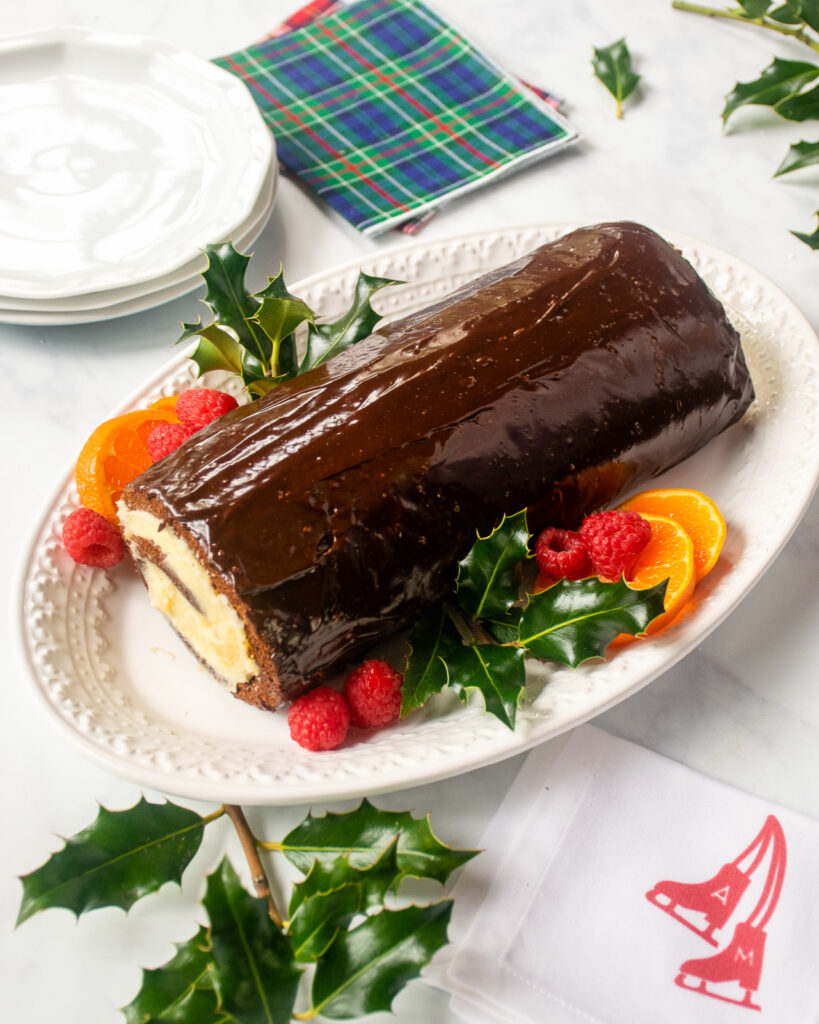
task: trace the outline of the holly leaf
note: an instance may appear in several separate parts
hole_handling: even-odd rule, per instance
[[[790,3],[786,3],[768,12],[767,16],[772,20],[782,24],[793,25],[797,25],[802,24],[803,20],[796,12]]]
[[[402,874],[445,882],[451,872],[472,858],[477,851],[452,849],[441,843],[434,834],[428,818],[414,819],[409,812],[395,812],[380,810],[365,799],[355,810],[344,813],[330,813],[316,818],[311,814],[279,843],[270,847],[279,850],[305,875],[309,872],[314,859],[330,863],[341,854],[347,854],[351,866],[365,868],[375,863],[394,839],[398,837],[396,856],[398,868]]]
[[[474,618],[507,625],[516,620],[511,608],[520,600],[520,565],[528,556],[529,535],[525,510],[511,516],[504,516],[500,524],[486,537],[480,537],[459,565],[456,586],[457,598],[462,608]]]
[[[812,234],[803,233],[792,231],[791,233],[800,240],[815,250],[819,249],[819,227],[818,225]],[[819,219],[819,210],[816,215]]]
[[[258,323],[253,320],[261,301],[248,293],[245,282],[246,271],[251,257],[237,252],[230,241],[217,245],[209,245],[204,249],[209,263],[202,275],[206,285],[205,302],[212,311],[214,322],[231,328],[243,348],[262,365],[266,365],[270,357],[270,343]]]
[[[161,1021],[170,1024],[200,1024],[207,1020],[216,1020],[217,1000],[211,973],[212,962],[209,938],[205,928],[201,927],[188,941],[176,944],[176,953],[172,959],[160,968],[142,971],[142,985],[135,999],[122,1009],[127,1024],[147,1024],[154,1021]]]
[[[301,962],[317,961],[326,951],[340,929],[346,929],[350,922],[361,909],[361,890],[355,885],[350,884],[305,898],[289,922],[288,933],[291,939],[295,958]]]
[[[799,122],[811,119],[819,118],[819,86],[816,86],[797,95],[790,96],[775,104],[773,108],[780,116],[789,120]],[[819,73],[819,65],[816,69]]]
[[[629,589],[624,579],[612,584],[593,578],[579,581],[562,580],[539,594],[530,596],[522,617],[519,632],[519,642],[536,656],[575,667],[590,658],[603,657],[606,648],[619,633],[637,634],[644,631],[651,621],[664,611],[663,601],[668,580],[645,590]]]
[[[194,336],[199,338],[198,344],[190,357],[198,367],[197,377],[215,369],[241,375],[242,370],[242,350],[234,336],[225,329],[216,324],[202,326],[201,318],[195,323],[183,324],[183,333],[176,343],[187,340]]]
[[[447,930],[452,908],[452,901],[442,901],[428,906],[410,906],[400,910],[385,910],[368,918],[354,929],[339,933],[317,965],[312,987],[312,1001],[311,1016],[319,1014],[332,1019],[347,1019],[390,1009],[394,997],[411,980],[419,975],[421,970],[447,941]]]
[[[769,106],[781,114],[783,105],[789,110],[788,103],[800,94],[804,87],[819,77],[819,65],[809,62],[786,60],[775,58],[756,80],[744,83],[736,83],[735,87],[726,97],[726,102],[721,116],[724,125],[733,112],[745,105],[756,105]]]
[[[789,146],[789,150],[774,174],[775,177],[813,165],[819,164],[819,142],[802,141]]]
[[[291,942],[270,919],[266,901],[253,897],[244,889],[228,859],[224,858],[217,871],[208,877],[203,903],[209,915],[213,965],[213,982],[219,1001],[219,1009],[241,1024],[287,1024],[291,1018],[301,971],[294,960]]]
[[[758,18],[765,14],[771,5],[772,0],[738,0],[739,3],[746,15],[751,18]]]
[[[327,361],[370,335],[382,316],[372,308],[371,299],[375,292],[387,286],[402,283],[396,280],[367,275],[362,270],[357,280],[353,302],[349,310],[335,322],[317,325],[312,322],[309,327],[306,352],[297,372],[303,373]]]
[[[816,31],[819,31],[819,0],[787,0],[786,6],[793,10],[797,16],[798,20],[803,22]]]
[[[445,604],[439,603],[422,612],[408,638],[410,650],[404,672],[402,695],[401,718],[425,703],[430,696],[441,691],[447,685],[448,677],[445,661],[463,644],[459,633],[449,616]]]
[[[330,860],[315,860],[306,876],[301,882],[294,884],[288,911],[291,920],[306,898],[322,893],[326,893],[350,884],[359,886],[362,896],[362,909],[381,904],[390,889],[396,890],[404,873],[398,868],[396,836],[371,865],[359,869],[351,864],[347,852]]]
[[[606,47],[594,48],[594,56],[591,62],[595,75],[615,98],[617,104],[616,113],[617,118],[622,118],[622,103],[633,92],[641,77],[633,71],[631,56],[624,37]]]
[[[252,381],[246,385],[246,389],[252,397],[261,397],[276,387],[285,377],[278,377],[276,378],[264,377]]]
[[[382,906],[387,892],[396,888],[402,876],[397,864],[397,838],[387,848],[373,865],[364,869],[353,868],[345,854],[329,864],[316,861],[305,879],[294,887],[290,905],[290,920],[288,928],[296,958],[302,961],[315,960],[322,956],[340,929],[346,929],[355,915],[371,907]]]
[[[66,841],[63,849],[54,854],[39,868],[22,878],[23,894],[17,921],[18,925],[36,913],[50,907],[64,907],[79,915],[92,909],[105,906],[117,906],[127,910],[140,898],[159,889],[167,881],[180,882],[182,873],[199,848],[206,819],[191,810],[170,803],[152,804],[142,798],[131,809],[113,812],[101,807],[94,823]]]
[[[470,646],[462,645],[458,651],[447,658],[448,685],[457,691],[460,698],[466,703],[471,692],[477,690],[482,694],[486,710],[511,729],[515,728],[516,711],[525,687],[524,651],[516,647],[504,647],[487,644],[477,644]]]
[[[296,363],[294,331],[303,322],[314,323],[314,313],[301,299],[289,293],[285,285],[282,269],[275,278],[268,278],[268,286],[255,296],[262,302],[254,318],[259,324],[269,340],[270,354],[268,360],[268,366],[272,377],[284,377],[287,372],[295,368]],[[287,369],[280,365],[283,361]]]

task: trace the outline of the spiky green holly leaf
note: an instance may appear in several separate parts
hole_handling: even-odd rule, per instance
[[[190,357],[198,367],[197,377],[210,371],[218,370],[240,375],[242,371],[242,350],[234,336],[226,329],[216,324],[202,326],[201,318],[195,323],[183,323],[183,333],[177,343],[187,340],[191,337],[198,337],[199,341]]]
[[[409,652],[403,675],[401,717],[424,704],[430,696],[441,691],[447,685],[448,677],[445,662],[452,652],[463,645],[461,638],[448,613],[445,605],[441,603],[430,607],[419,616],[408,638]]]
[[[254,318],[260,325],[269,341],[270,353],[268,360],[269,375],[273,377],[283,377],[296,366],[294,331],[304,322],[314,323],[314,313],[303,301],[289,292],[286,287],[282,269],[276,276],[268,279],[268,286],[255,296],[262,302]]]
[[[461,699],[467,701],[471,692],[478,691],[482,694],[487,712],[491,713],[510,729],[514,729],[518,705],[524,693],[525,678],[524,652],[521,648],[496,646],[485,644],[476,644],[462,647],[447,658],[448,685],[457,691]]]
[[[214,322],[231,328],[243,348],[261,365],[266,366],[270,357],[270,342],[258,323],[253,319],[260,305],[260,300],[249,294],[245,282],[246,271],[251,257],[237,252],[230,241],[216,245],[207,245],[205,250],[209,263],[202,275],[206,285],[205,302],[212,311]]]
[[[745,105],[756,105],[769,106],[781,114],[783,106],[787,109],[807,85],[819,76],[819,65],[810,62],[787,60],[775,58],[771,64],[763,70],[758,79],[743,83],[736,83],[735,87],[726,97],[725,105],[721,115],[724,124],[733,112]]]
[[[362,909],[382,904],[388,891],[396,891],[404,874],[398,865],[396,836],[371,865],[361,868],[352,865],[346,853],[329,860],[315,860],[306,876],[301,882],[294,884],[288,911],[291,920],[304,901],[309,897],[349,885],[357,885],[362,893]]]
[[[357,280],[353,302],[349,310],[335,322],[319,324],[312,323],[308,329],[307,347],[298,372],[303,373],[327,361],[370,335],[382,317],[371,305],[372,295],[382,288],[403,282],[368,275],[361,271]]]
[[[291,1018],[301,971],[295,961],[290,941],[270,918],[266,901],[253,897],[244,889],[228,859],[224,858],[218,869],[208,877],[203,903],[209,916],[213,966],[213,982],[219,1001],[219,1009],[240,1024],[287,1024]]]
[[[819,0],[787,0],[786,6],[795,12],[797,18],[816,31],[819,31]]]
[[[607,647],[619,633],[637,634],[645,631],[650,622],[664,611],[663,602],[668,580],[651,588],[640,590],[629,588],[623,578],[614,584],[594,578],[576,581],[562,580],[543,592],[530,596],[522,617],[519,632],[519,642],[536,656],[575,667],[590,658],[603,657]]]
[[[808,141],[800,141],[799,143],[791,144],[788,152],[775,172],[774,177],[807,167],[819,164],[819,141],[814,142]]]
[[[216,1021],[217,1001],[211,973],[212,962],[209,937],[206,929],[202,927],[188,941],[176,944],[176,955],[159,969],[143,970],[141,988],[134,1000],[122,1009],[127,1024],[147,1024],[154,1021],[170,1024],[201,1024],[205,1021]]]
[[[758,18],[765,14],[771,5],[772,0],[738,0],[741,7],[747,16],[751,18]]]
[[[459,604],[473,618],[508,626],[517,620],[511,608],[520,600],[520,567],[528,555],[529,534],[525,510],[511,516],[504,516],[500,524],[486,537],[480,537],[459,564],[456,585],[456,593]]]
[[[789,3],[785,3],[769,11],[767,15],[770,19],[782,24],[793,25],[797,25],[801,24],[803,19],[797,14],[793,6]]]
[[[452,849],[440,842],[434,834],[428,818],[414,819],[410,813],[380,810],[365,799],[355,810],[342,813],[328,813],[320,818],[311,814],[273,848],[282,851],[293,864],[306,875],[314,860],[333,861],[341,854],[347,854],[351,865],[361,868],[372,866],[397,836],[397,865],[402,874],[435,879],[443,883],[455,869],[470,860],[477,851]]]
[[[800,240],[815,250],[819,249],[819,225],[811,234],[810,234],[793,231],[792,233]],[[819,219],[819,210],[816,215]]]
[[[110,811],[102,806],[94,823],[66,841],[63,849],[53,855],[39,868],[22,878],[23,894],[17,924],[21,923],[36,913],[50,907],[65,907],[77,915],[92,909],[105,906],[117,906],[127,910],[138,899],[157,890],[167,882],[180,882],[182,873],[199,848],[206,820],[195,812],[171,803],[152,804],[142,799],[131,808],[121,811]]]
[[[340,931],[327,951],[317,964],[311,991],[312,1007],[310,1012],[334,1019],[348,1019],[390,1009],[393,999],[408,982],[419,975],[421,970],[447,941],[447,930],[452,908],[452,901],[442,901],[428,906],[410,906],[400,910],[385,910],[368,918],[350,931]]]
[[[779,115],[789,120],[799,122],[819,118],[819,85],[797,95],[790,96],[775,104],[773,108]]]
[[[290,919],[288,929],[296,958],[302,961],[315,960],[322,956],[340,929],[345,929],[356,915],[376,906],[381,907],[388,891],[397,889],[403,874],[397,864],[397,841],[396,837],[371,866],[360,869],[351,866],[347,854],[343,855],[330,862],[316,861],[303,881],[294,886],[289,909]]]
[[[273,389],[285,378],[281,377],[276,378],[264,377],[247,383],[246,389],[253,398],[261,397]]]
[[[316,961],[324,954],[340,929],[346,929],[350,922],[361,910],[361,891],[356,885],[345,885],[337,889],[307,897],[301,904],[289,923],[288,930],[295,958],[302,962]]]
[[[600,80],[616,100],[616,117],[622,117],[622,103],[633,92],[642,77],[633,70],[632,59],[624,37],[606,47],[595,48],[592,63],[595,76]]]

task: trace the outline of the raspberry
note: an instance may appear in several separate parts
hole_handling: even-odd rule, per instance
[[[328,686],[319,686],[296,699],[291,705],[288,716],[288,723],[292,739],[301,746],[309,750],[328,750],[339,746],[346,736],[350,722],[350,709],[344,696]]]
[[[387,662],[372,659],[364,662],[351,673],[345,682],[344,690],[351,710],[351,723],[358,727],[382,726],[398,717],[401,706],[401,690],[403,678]]]
[[[651,525],[636,512],[611,510],[590,515],[582,523],[579,533],[597,574],[607,579],[615,580],[626,574],[651,537]]]
[[[109,568],[118,564],[124,556],[124,544],[121,536],[115,527],[97,512],[86,508],[81,508],[71,512],[63,525],[62,536],[64,547],[73,560],[79,564],[103,568]]]
[[[161,422],[152,429],[146,441],[146,446],[153,462],[157,461],[172,452],[191,436],[191,431],[181,423]]]
[[[535,555],[540,570],[557,579],[578,580],[592,574],[592,566],[581,538],[576,532],[555,528],[547,528],[541,532],[536,542]]]
[[[183,392],[178,396],[175,409],[178,419],[193,432],[198,430],[238,406],[238,402],[232,396],[217,390],[206,388],[193,388]]]

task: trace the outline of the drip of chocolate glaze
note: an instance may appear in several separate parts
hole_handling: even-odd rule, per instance
[[[575,525],[581,515],[611,500],[636,480],[659,473],[692,453],[740,417],[754,396],[736,332],[718,302],[685,259],[654,232],[630,222],[583,228],[469,284],[431,307],[392,324],[325,365],[280,386],[259,401],[231,412],[145,472],[125,493],[126,503],[147,505],[195,541],[245,619],[254,647],[264,647],[280,693],[288,695],[410,621],[427,602],[438,599],[452,583],[454,564],[501,516],[531,505],[533,525]]]

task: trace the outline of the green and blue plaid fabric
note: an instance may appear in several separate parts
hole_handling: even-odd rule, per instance
[[[365,235],[384,231],[460,193],[479,186],[574,141],[576,133],[555,110],[505,72],[419,0],[359,0],[353,4],[331,4],[327,13],[298,27],[292,27],[247,48],[215,61],[241,77],[251,90],[275,136],[280,161]]]

